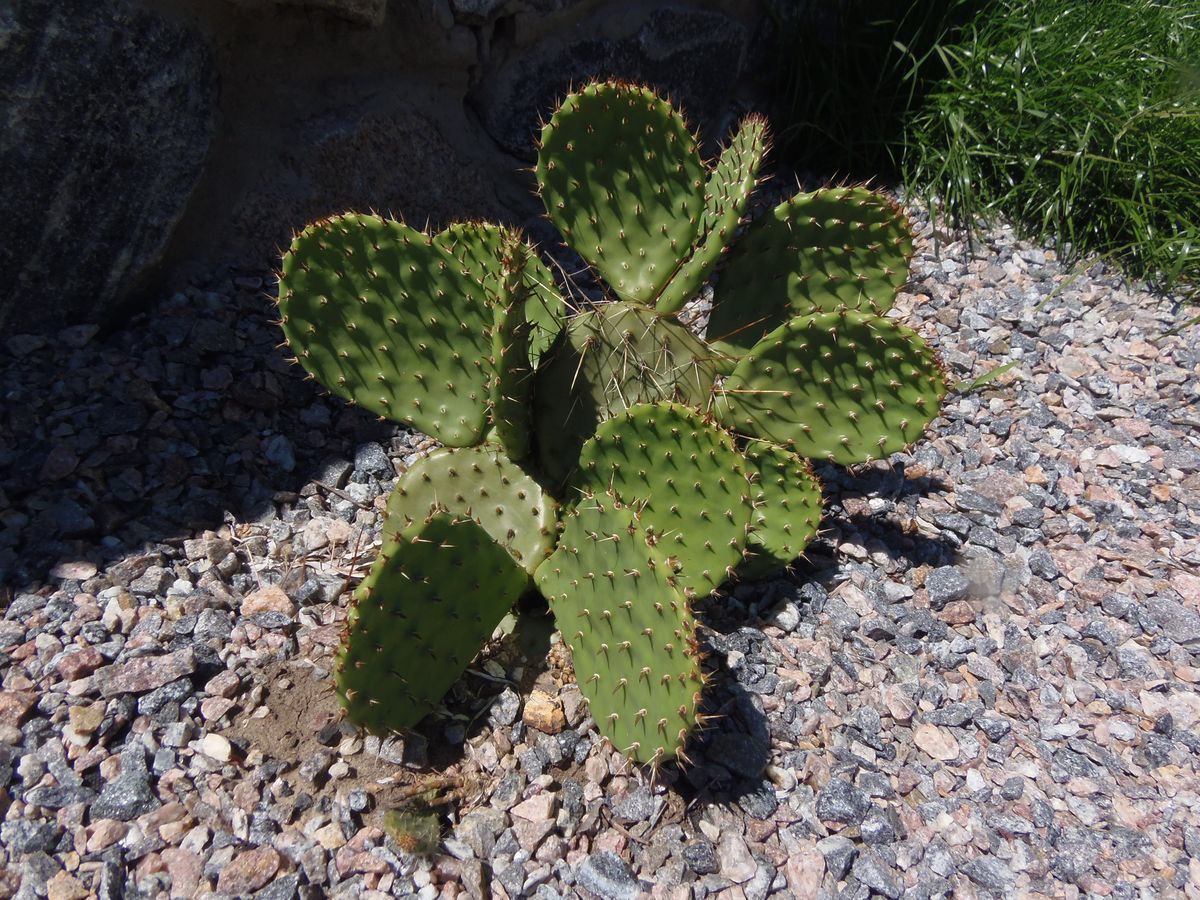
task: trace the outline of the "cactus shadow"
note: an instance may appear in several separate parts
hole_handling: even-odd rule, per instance
[[[766,714],[759,697],[743,683],[735,669],[737,662],[745,658],[747,617],[731,613],[725,604],[726,594],[719,592],[698,605],[697,616],[700,626],[696,636],[705,659],[706,685],[701,711],[706,720],[685,746],[687,761],[668,769],[666,781],[687,805],[738,805],[747,798],[761,796],[766,782],[764,772],[771,758],[771,737]]]
[[[814,468],[826,489],[836,498],[881,497],[893,500],[898,500],[913,496],[925,496],[930,494],[947,492],[953,489],[953,483],[934,474],[923,473],[915,475],[909,472],[909,463],[902,459],[875,462],[847,468],[840,467],[825,463],[814,463]]]
[[[93,565],[102,573],[115,562],[119,580],[147,555],[158,565],[183,564],[182,541],[226,525],[266,526],[294,507],[302,510],[333,459],[354,463],[357,447],[372,441],[394,451],[412,442],[411,433],[326,394],[287,361],[271,300],[262,289],[229,288],[227,277],[183,300],[169,299],[124,323],[121,329],[98,333],[74,354],[79,373],[67,372],[35,356],[0,360],[0,381],[11,391],[0,424],[0,490],[24,521],[2,523],[10,529],[0,542],[0,592],[32,592],[74,580],[51,574],[56,563],[75,560]],[[277,560],[265,570],[225,581],[238,592],[253,588],[250,582],[278,583],[290,567]],[[117,370],[104,390],[83,390],[91,371]],[[326,508],[340,500],[334,493],[316,488]]]
[[[545,600],[533,590],[523,595],[500,626],[506,633],[491,644],[486,655],[474,661],[444,699],[437,714],[426,718],[414,731],[425,743],[428,754],[427,763],[432,769],[442,770],[462,762],[476,738],[489,728],[506,727],[508,723],[503,711],[505,692],[511,689],[522,702],[527,699],[536,682],[551,668],[550,657],[556,627]],[[493,675],[487,662],[495,663],[505,671],[504,676]],[[510,677],[519,667],[520,678]],[[523,728],[518,717],[513,725]],[[500,718],[498,722],[493,716],[493,710]]]

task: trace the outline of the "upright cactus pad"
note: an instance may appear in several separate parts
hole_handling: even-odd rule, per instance
[[[526,258],[523,281],[526,290],[525,315],[531,326],[528,349],[530,365],[535,369],[563,329],[571,310],[557,287],[550,271],[531,250]]]
[[[487,297],[495,299],[499,297],[504,269],[505,246],[520,240],[520,233],[484,222],[455,223],[434,237],[434,243],[457,258],[463,271],[482,286]],[[525,319],[530,323],[529,352],[531,365],[535,368],[541,356],[561,331],[569,310],[550,272],[530,247],[524,247],[521,282],[525,295]]]
[[[846,465],[880,458],[900,450],[919,438],[925,426],[936,416],[947,389],[939,358],[915,332],[892,321],[858,312],[844,311],[797,317],[769,334],[745,356],[722,386],[718,407],[720,419],[734,431],[782,444],[799,455]]]
[[[536,172],[540,193],[550,217],[568,243],[602,275],[620,299],[652,304],[698,237],[704,202],[705,171],[690,131],[672,105],[645,88],[615,83],[594,83],[567,97],[543,128]]]
[[[601,422],[638,403],[666,400],[702,408],[708,404],[716,374],[716,362],[702,342],[676,322],[635,304],[609,303],[571,318],[564,337],[537,373],[534,397],[534,426],[539,438],[539,460],[551,484],[561,484],[576,467],[580,448]]]
[[[864,188],[842,187],[799,194],[754,223],[732,249],[718,285],[708,328],[709,339],[743,351],[793,316],[829,312],[842,307],[880,314],[892,306],[896,294],[906,281],[913,252],[912,229],[902,211],[886,197]]]
[[[485,446],[457,449],[440,449],[413,464],[399,480],[388,501],[383,538],[388,540],[440,510],[458,518],[469,518],[477,523],[530,574],[549,554],[554,544],[558,505],[535,480],[515,465],[499,447]]]
[[[561,632],[572,651],[576,677],[600,733],[635,762],[657,764],[678,756],[697,721],[703,680],[695,637],[695,622],[687,600],[676,584],[665,554],[650,543],[634,511],[605,496],[585,499],[565,515],[565,526],[558,549],[535,573],[536,582],[547,598]]]
[[[735,137],[721,155],[706,184],[704,209],[701,218],[700,239],[694,251],[673,276],[658,298],[656,308],[661,312],[675,312],[697,294],[732,241],[756,185],[757,174],[767,148],[766,122],[760,116],[749,116],[742,123]]]
[[[601,424],[595,436],[585,443],[572,487],[587,496],[609,492],[625,504],[639,508],[641,525],[655,537],[657,550],[678,563],[677,582],[688,598],[707,596],[730,577],[743,556],[751,513],[751,500],[741,458],[731,436],[691,411],[674,403],[640,404]]]
[[[336,661],[336,690],[350,720],[380,735],[411,728],[436,707],[481,648],[529,582],[526,572],[476,523],[440,513],[388,539],[370,573],[355,592],[347,625],[347,634]]]
[[[747,445],[744,465],[750,479],[754,508],[747,558],[737,570],[743,578],[756,578],[791,564],[817,534],[823,509],[821,487],[808,461],[776,445],[753,440]]]
[[[492,309],[478,280],[432,238],[405,225],[373,215],[346,214],[311,225],[298,235],[283,259],[278,302],[285,336],[301,364],[327,389],[379,415],[407,423],[454,447],[477,443],[485,427],[489,402]]]
[[[522,460],[528,454],[532,438],[530,405],[533,385],[533,374],[529,358],[531,326],[526,314],[526,303],[529,292],[524,283],[524,276],[531,253],[517,234],[507,236],[501,251],[503,271],[495,304],[495,322],[492,335],[494,364],[496,373],[491,392],[491,417],[496,439],[513,460]]]

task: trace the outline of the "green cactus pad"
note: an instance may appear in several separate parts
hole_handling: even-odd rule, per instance
[[[665,101],[646,88],[614,83],[594,83],[566,97],[542,131],[536,172],[540,193],[550,217],[570,245],[601,274],[620,299],[652,304],[697,239],[704,202],[705,171],[694,140],[681,116]]]
[[[504,255],[505,233],[512,239],[515,233],[486,222],[455,223],[433,237],[434,243],[450,252],[484,288],[484,293],[493,298],[498,294],[503,270],[500,262]],[[529,336],[529,362],[534,368],[562,329],[570,310],[554,281],[554,277],[531,247],[526,247],[522,285],[526,291],[526,309],[524,315],[532,327]]]
[[[384,814],[382,825],[385,832],[404,853],[415,856],[427,856],[436,853],[440,846],[441,838],[441,821],[438,813],[422,803],[414,801],[402,807],[390,809]]]
[[[635,762],[657,765],[677,756],[696,722],[703,681],[695,638],[695,622],[688,602],[674,580],[666,555],[650,543],[634,511],[605,496],[585,499],[565,515],[565,527],[557,550],[535,573],[536,582],[548,600],[563,638],[571,648],[576,677],[600,733]]]
[[[496,295],[501,275],[501,255],[506,229],[498,225],[484,222],[453,223],[433,237],[433,243],[453,256],[467,275],[482,285],[490,297]]]
[[[716,290],[708,331],[709,340],[744,352],[790,318],[844,307],[880,314],[892,306],[897,292],[907,280],[913,245],[911,226],[901,210],[887,197],[863,188],[828,188],[797,195],[754,223],[732,249]]]
[[[298,235],[283,259],[278,302],[285,336],[301,364],[330,391],[377,414],[412,425],[447,445],[466,446],[477,442],[485,426],[489,399],[492,309],[479,282],[431,238],[403,224],[372,215],[346,214],[311,225]]]
[[[596,432],[598,424],[637,403],[670,400],[701,409],[707,405],[716,373],[716,362],[702,342],[675,321],[636,304],[610,303],[571,318],[563,339],[536,373],[534,396],[534,425],[539,441],[539,460],[552,485],[561,484],[575,468],[582,444]]]
[[[385,541],[422,521],[434,512],[445,511],[457,517],[473,519],[530,574],[549,554],[554,544],[557,505],[536,481],[519,468],[498,447],[486,446],[437,450],[412,465],[400,478],[388,501],[384,530]]]
[[[503,272],[495,305],[495,325],[492,333],[493,357],[496,374],[491,390],[492,420],[495,438],[513,460],[522,460],[529,452],[531,440],[531,403],[533,375],[529,359],[530,323],[526,316],[527,291],[524,282],[526,264],[532,254],[516,233],[506,237],[502,248]]]
[[[561,332],[571,311],[566,301],[559,291],[549,270],[532,250],[528,255],[525,263],[524,286],[526,290],[525,315],[531,327],[529,337],[528,354],[531,367],[536,369],[544,356]]]
[[[347,624],[346,637],[336,659],[336,692],[350,720],[380,735],[413,727],[437,705],[482,647],[529,582],[527,574],[477,523],[438,514],[387,540],[370,573],[355,592]]]
[[[846,311],[797,317],[769,334],[745,356],[722,386],[717,405],[720,420],[734,431],[780,443],[800,455],[846,465],[884,457],[916,441],[937,413],[948,388],[937,356],[915,332],[892,321],[858,312]]]
[[[751,499],[744,471],[732,437],[691,410],[673,403],[640,404],[601,424],[597,432],[581,449],[579,469],[571,485],[585,496],[610,492],[622,502],[639,508],[641,524],[657,537],[657,549],[678,563],[677,583],[689,598],[707,596],[730,577],[743,556],[751,514]]]
[[[751,441],[746,449],[744,466],[750,478],[754,507],[749,545],[750,554],[738,569],[739,575],[745,578],[757,578],[791,564],[817,534],[823,507],[821,486],[807,460],[768,442]]]
[[[434,242],[455,256],[466,271],[483,286],[487,297],[496,298],[501,288],[502,263],[506,233],[510,241],[516,236],[514,232],[489,223],[455,223],[434,237]],[[525,317],[531,324],[529,351],[531,365],[536,367],[541,355],[553,342],[562,328],[569,310],[548,269],[531,248],[526,249],[522,284],[526,291]]]
[[[696,294],[706,281],[733,238],[756,184],[757,173],[767,148],[767,128],[765,120],[758,116],[750,116],[744,120],[730,145],[724,150],[708,180],[705,190],[705,204],[700,227],[701,240],[689,259],[681,266],[658,298],[656,308],[661,312],[675,312]]]

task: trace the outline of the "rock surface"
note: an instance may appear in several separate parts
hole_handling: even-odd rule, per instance
[[[48,332],[73,323],[112,324],[161,287],[221,264],[257,271],[274,264],[294,232],[315,219],[349,209],[382,211],[436,229],[457,220],[483,218],[524,225],[537,233],[539,208],[518,162],[530,158],[539,120],[571,85],[599,76],[647,81],[669,92],[710,139],[724,139],[736,102],[751,96],[752,45],[770,30],[758,5],[744,0],[687,0],[614,4],[591,0],[429,0],[410,2],[371,0],[116,0],[106,4],[20,0],[2,18],[6,44],[0,64],[0,109],[8,126],[0,143],[0,176],[7,187],[5,221],[0,226],[0,274],[12,288],[0,300],[0,321],[11,333]],[[63,527],[83,537],[99,524],[66,505],[56,512]],[[67,478],[79,461],[63,452],[45,461],[46,477]],[[286,448],[278,447],[279,465],[288,469]]]
[[[6,123],[0,145],[0,180],[4,185],[5,214],[0,220],[0,277],[6,286],[0,301],[0,324],[19,323],[23,330],[102,319],[141,284],[156,265],[202,174],[213,134],[217,95],[216,67],[206,42],[196,29],[120,0],[105,3],[19,0],[0,14],[4,48],[0,56],[0,118]]]
[[[652,85],[687,110],[693,122],[722,123],[731,88],[741,75],[750,34],[740,20],[722,11],[670,5],[627,9],[601,5],[589,16],[561,34],[543,35],[535,44],[509,46],[503,55],[497,54],[487,63],[469,98],[491,137],[506,151],[523,160],[533,160],[541,120],[548,116],[568,90],[596,78],[618,78]]]

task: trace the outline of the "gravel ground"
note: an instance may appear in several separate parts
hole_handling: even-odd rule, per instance
[[[190,288],[109,337],[79,326],[51,338],[7,337],[0,449],[0,565],[7,609],[0,624],[0,894],[32,898],[245,896],[266,897],[655,897],[1200,896],[1200,545],[1200,329],[1160,340],[1191,311],[1133,290],[1098,268],[1069,280],[1054,255],[996,229],[975,254],[953,242],[933,256],[926,227],[901,314],[936,343],[955,377],[971,377],[1010,359],[1017,366],[980,392],[955,397],[914,452],[853,472],[821,469],[831,500],[823,536],[790,577],[740,586],[706,605],[704,634],[717,675],[708,703],[718,718],[694,743],[694,766],[649,779],[602,748],[565,666],[537,609],[516,634],[495,642],[418,735],[379,741],[339,722],[327,674],[349,584],[372,558],[382,502],[396,474],[430,443],[323,398],[285,362],[257,274]],[[431,775],[450,775],[461,800],[448,806],[441,853],[424,859],[407,855],[380,828],[383,811]]]

